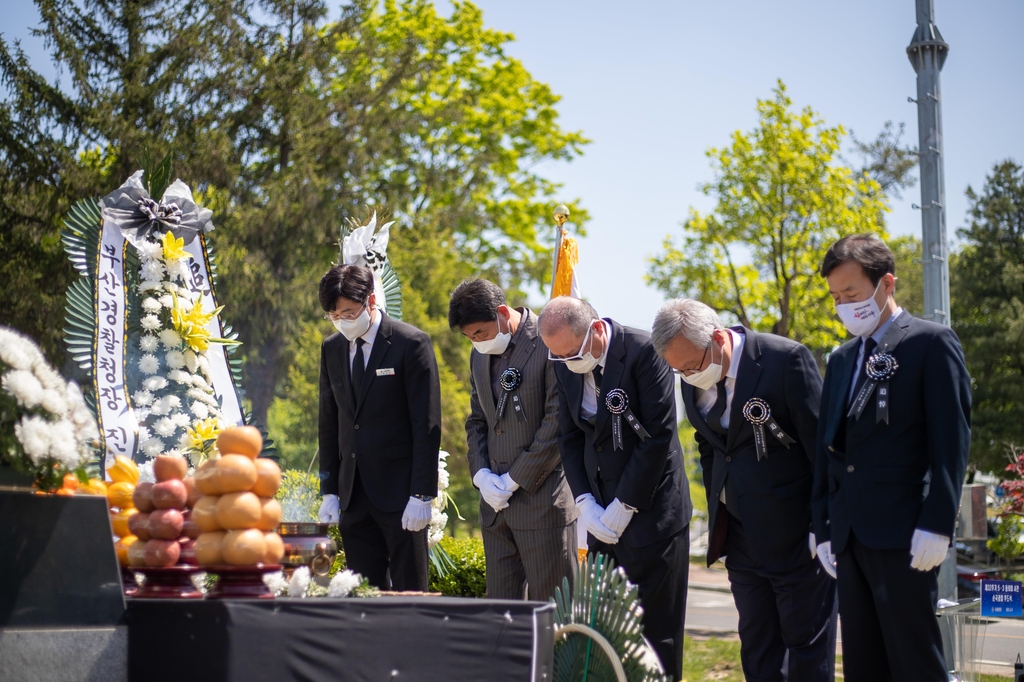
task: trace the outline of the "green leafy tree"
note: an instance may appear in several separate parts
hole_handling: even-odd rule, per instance
[[[832,301],[817,273],[824,254],[835,240],[849,234],[871,232],[885,238],[884,217],[889,208],[878,183],[863,173],[859,175],[836,161],[844,132],[843,126],[830,127],[809,107],[796,113],[784,85],[780,80],[771,99],[758,100],[759,124],[752,132],[734,132],[730,147],[707,151],[714,173],[714,180],[701,186],[702,192],[718,201],[713,211],[704,215],[693,209],[683,225],[682,239],[666,238],[663,252],[651,258],[647,280],[669,296],[687,296],[699,299],[749,327],[797,339],[820,353],[832,348],[846,333],[834,314]]]
[[[1016,162],[1008,160],[995,165],[980,193],[969,187],[967,191],[969,224],[958,232],[964,243],[951,264],[952,324],[962,343],[973,386],[971,462],[981,470],[1001,471],[1007,465],[1006,452],[1024,445],[1024,424],[1021,419],[1021,407],[1024,403],[1024,169]]]

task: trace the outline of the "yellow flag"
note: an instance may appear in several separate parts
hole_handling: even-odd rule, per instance
[[[562,229],[560,246],[556,256],[557,262],[551,297],[566,296],[580,298],[580,292],[575,272],[575,268],[578,263],[578,245],[576,240],[568,234],[566,230]]]

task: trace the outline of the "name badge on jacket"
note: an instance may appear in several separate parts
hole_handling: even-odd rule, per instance
[[[376,370],[376,376],[395,376],[395,368],[381,368]]]

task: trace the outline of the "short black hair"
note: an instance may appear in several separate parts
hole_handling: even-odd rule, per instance
[[[449,325],[451,329],[460,328],[468,324],[495,321],[497,317],[496,309],[500,306],[506,304],[506,298],[502,289],[493,283],[483,278],[466,279],[459,284],[451,294],[448,316]]]
[[[835,268],[847,262],[853,261],[859,263],[875,287],[886,273],[895,275],[895,261],[894,254],[883,241],[873,234],[858,234],[846,236],[833,244],[826,254],[821,265],[820,272],[821,276],[828,277]]]
[[[322,309],[327,312],[332,312],[336,309],[338,299],[343,298],[364,304],[374,290],[374,281],[372,271],[367,267],[356,265],[337,265],[330,268],[322,278],[319,285],[319,299]]]

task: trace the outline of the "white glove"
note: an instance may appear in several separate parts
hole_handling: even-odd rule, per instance
[[[508,500],[511,496],[512,492],[504,489],[501,478],[486,468],[482,468],[474,475],[473,480],[474,485],[479,489],[481,496],[487,504],[493,508],[496,513],[508,507]]]
[[[520,485],[514,481],[511,477],[509,473],[505,473],[500,476],[501,483],[503,488],[510,493],[513,493],[519,489]]]
[[[920,571],[928,571],[940,565],[945,558],[951,538],[917,528],[913,533],[910,551],[911,557],[911,567]]]
[[[831,542],[826,541],[817,545],[816,554],[819,561],[826,572],[834,579],[837,577],[836,564],[836,556],[832,553]]]
[[[600,517],[601,523],[614,533],[619,538],[637,511],[628,509],[622,502],[615,498]]]
[[[601,518],[605,511],[596,501],[592,493],[587,493],[577,498],[576,503],[587,531],[600,541],[609,544],[617,544],[618,538],[615,533],[602,523]]]
[[[323,523],[339,523],[339,499],[337,495],[331,494],[327,494],[323,496],[323,500],[318,513],[319,521]]]
[[[815,535],[812,531],[809,534],[809,548],[812,559],[816,558],[816,551],[817,545]]]
[[[431,517],[431,508],[432,504],[430,500],[423,501],[411,496],[410,497],[402,517],[402,526],[405,531],[417,532],[425,528],[429,524]]]

